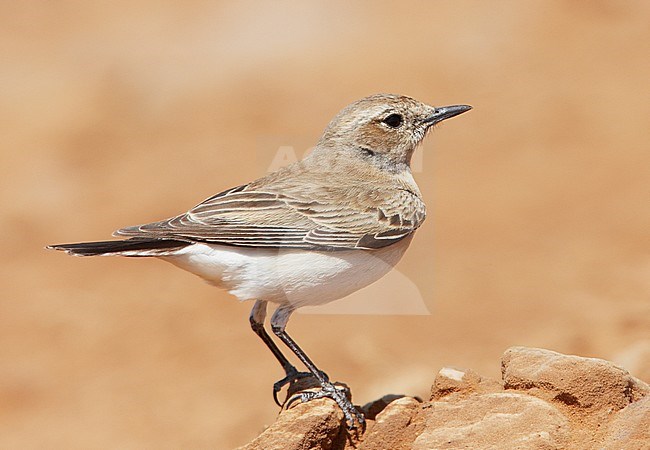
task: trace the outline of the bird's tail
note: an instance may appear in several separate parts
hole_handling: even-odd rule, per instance
[[[191,244],[190,242],[168,239],[149,239],[136,238],[116,241],[83,242],[79,243],[50,245],[45,248],[49,249],[60,250],[72,255],[79,256],[116,255],[137,257],[152,256],[162,256],[169,253],[170,251],[177,250]]]

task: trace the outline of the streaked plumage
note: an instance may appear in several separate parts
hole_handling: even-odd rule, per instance
[[[315,177],[312,169],[314,156],[282,171],[282,177],[274,174],[249,184],[225,191],[210,198],[196,206],[186,213],[167,220],[118,230],[115,235],[141,239],[173,239],[249,247],[292,248],[310,250],[376,249],[392,244],[407,236],[417,229],[425,218],[425,206],[414,183],[399,179],[388,179],[374,185],[354,186],[354,182],[331,185],[331,176]]]

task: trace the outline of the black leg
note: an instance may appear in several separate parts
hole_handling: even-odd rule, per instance
[[[280,306],[275,312],[271,320],[272,329],[273,333],[284,342],[309,370],[321,385],[321,391],[315,392],[303,392],[300,397],[303,402],[318,398],[326,397],[334,400],[342,410],[345,416],[349,429],[355,429],[358,422],[363,428],[365,425],[365,419],[362,413],[357,410],[348,399],[344,389],[338,388],[332,384],[326,374],[317,368],[307,355],[285,331],[286,325],[290,316],[294,310],[291,306]]]
[[[278,393],[284,386],[302,377],[311,375],[310,373],[300,372],[292,365],[269,336],[264,327],[264,322],[266,315],[266,310],[267,302],[263,301],[257,301],[252,310],[249,318],[252,330],[258,335],[271,351],[282,366],[285,372],[285,377],[274,384],[273,389],[273,394],[274,400],[278,406],[282,406],[278,399]]]

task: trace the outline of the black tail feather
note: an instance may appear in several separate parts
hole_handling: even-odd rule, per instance
[[[126,252],[132,252],[143,251],[142,255],[134,254],[128,254],[125,256],[154,256],[157,250],[170,250],[182,248],[190,244],[189,242],[177,240],[153,239],[147,239],[136,238],[118,241],[109,241],[89,242],[65,244],[50,245],[45,248],[64,251],[70,254],[80,256],[93,256],[107,254],[112,254]],[[147,251],[153,252],[146,255]]]

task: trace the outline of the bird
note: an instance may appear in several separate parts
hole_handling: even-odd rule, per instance
[[[119,240],[49,245],[49,249],[61,250],[76,256],[115,255],[129,257],[155,257],[197,275],[215,286],[226,289],[239,300],[254,302],[249,318],[251,328],[270,350],[284,370],[285,376],[273,385],[273,398],[281,406],[276,395],[286,386],[306,376],[314,376],[320,389],[300,393],[302,403],[322,397],[334,399],[343,412],[349,429],[365,424],[365,417],[350,401],[345,388],[331,382],[327,374],[319,369],[286,331],[289,318],[299,307],[319,305],[340,299],[374,282],[386,274],[401,259],[426,216],[426,206],[411,170],[411,156],[430,130],[443,121],[473,109],[470,105],[431,106],[404,95],[375,94],[356,101],[343,108],[327,125],[317,144],[305,158],[251,182],[220,192],[181,214],[165,220],[119,229],[114,234]],[[265,328],[268,303],[277,306],[270,320],[271,332],[306,366],[307,372],[300,372],[283,353]]]

